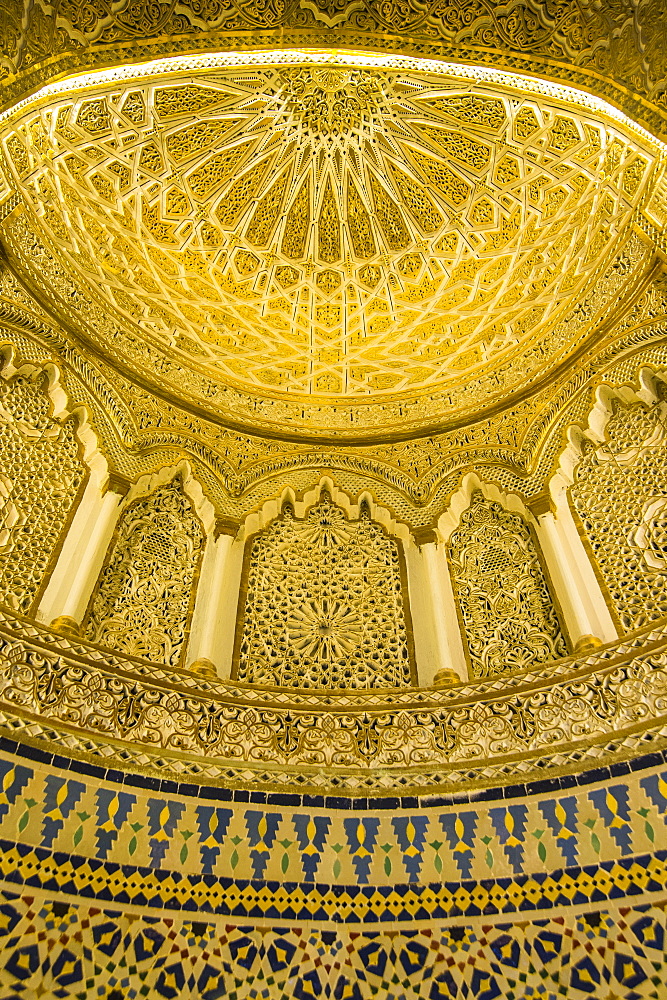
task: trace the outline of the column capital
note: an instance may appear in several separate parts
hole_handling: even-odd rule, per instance
[[[426,525],[413,528],[411,532],[413,539],[419,548],[427,544],[438,542],[438,535],[434,525]]]
[[[213,535],[216,540],[222,535],[228,535],[233,538],[236,537],[240,527],[239,523],[226,516],[217,516],[215,522]]]
[[[537,518],[547,513],[556,514],[556,506],[552,497],[548,491],[543,491],[532,498],[526,501],[526,505],[532,514]]]
[[[132,484],[129,479],[116,472],[110,471],[104,492],[110,492],[115,493],[122,497],[126,496],[131,488]]]

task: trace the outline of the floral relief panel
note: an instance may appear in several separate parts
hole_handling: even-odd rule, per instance
[[[454,586],[462,620],[464,637],[474,677],[485,677],[522,669],[567,655],[568,649],[529,527],[520,515],[506,510],[499,503],[488,500],[477,490],[449,542],[449,556]]]
[[[358,521],[349,520],[325,493],[319,504],[311,509],[304,520],[296,519],[290,507],[254,540],[250,549],[243,626],[239,644],[237,678],[264,684],[326,688],[370,688],[411,684],[411,662],[398,543],[384,534],[364,508]]]
[[[178,664],[185,645],[193,586],[203,544],[203,532],[190,502],[176,483],[171,483],[130,504],[122,516],[112,548],[94,594],[85,627],[85,634],[88,639],[133,655],[172,665]]]

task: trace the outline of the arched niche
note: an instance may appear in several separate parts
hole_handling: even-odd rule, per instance
[[[273,686],[324,688],[377,688],[411,685],[416,679],[403,544],[373,517],[370,497],[363,496],[353,503],[325,477],[318,486],[299,500],[287,489],[273,508],[274,517],[261,524],[254,534],[247,534],[232,674],[239,680]]]
[[[38,603],[56,559],[65,533],[84,491],[87,480],[102,484],[108,474],[107,462],[99,449],[97,436],[91,426],[85,406],[72,406],[62,386],[58,367],[50,361],[21,363],[11,345],[1,345],[0,354],[0,601],[23,613],[32,612]]]
[[[206,537],[212,533],[215,521],[214,510],[192,473],[189,463],[184,461],[143,477],[128,491],[99,577],[88,606],[81,631],[87,639],[134,655],[175,666],[183,663],[194,604],[196,586]]]
[[[444,542],[462,634],[471,673],[475,677],[487,677],[528,668],[567,655],[568,649],[560,612],[534,530],[536,521],[519,496],[505,494],[496,487],[470,472],[452,499],[449,508],[438,521],[437,532]]]
[[[611,614],[620,629],[625,632],[644,627],[667,615],[667,383],[663,373],[644,366],[637,372],[637,385],[599,386],[586,425],[574,424],[567,429],[567,441],[549,489],[558,507],[567,504],[593,565]]]

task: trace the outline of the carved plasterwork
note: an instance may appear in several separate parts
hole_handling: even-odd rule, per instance
[[[594,317],[599,273],[606,268],[647,186],[658,147],[648,135],[589,97],[513,77],[479,79],[439,64],[335,55],[321,56],[284,52],[253,60],[236,57],[191,61],[188,72],[166,63],[159,77],[127,71],[93,87],[57,86],[6,120],[2,142],[15,185],[30,208],[31,223],[53,249],[72,289],[53,275],[50,286],[80,311],[83,291],[100,305],[84,318],[132,369],[149,380],[159,368],[173,391],[209,408],[221,404],[248,422],[273,426],[286,419],[295,432],[357,427],[357,434],[429,421],[472,405],[479,407],[541,375],[574,348]],[[12,221],[6,233],[28,269],[35,250],[15,243]],[[616,273],[617,295],[633,277],[634,267]]]
[[[649,407],[640,401],[628,406],[614,397],[613,412],[606,424],[603,443],[597,445],[590,437],[581,440],[583,454],[575,470],[575,480],[570,490],[570,497],[608,590],[614,608],[625,630],[642,627],[667,615],[667,537],[665,533],[665,517],[667,502],[667,404],[661,402]]]
[[[194,581],[203,542],[201,526],[179,484],[175,482],[158,488],[147,496],[131,502],[122,515],[110,553],[97,585],[85,623],[85,635],[93,641],[138,656],[173,665],[179,662],[185,644]]]
[[[525,669],[532,664],[555,660],[567,654],[567,647],[529,527],[521,515],[504,509],[500,503],[489,500],[478,490],[473,493],[470,505],[461,516],[459,525],[449,539],[448,551],[453,583],[461,614],[463,638],[469,654],[473,676],[484,677]]]
[[[257,535],[247,551],[248,577],[238,648],[237,679],[254,683],[297,687],[358,689],[409,685],[412,679],[406,613],[406,599],[399,545],[372,521],[365,507],[357,520],[349,520],[325,492],[318,504],[311,508],[303,520],[295,519],[292,507],[286,507],[282,516]]]
[[[0,631],[0,726],[64,745],[90,758],[149,766],[162,775],[195,775],[218,784],[242,782],[248,785],[349,790],[411,790],[452,785],[490,784],[544,777],[549,770],[606,763],[667,741],[664,701],[667,690],[666,636],[660,629],[576,660],[565,660],[541,669],[446,690],[395,688],[391,693],[374,691],[274,692],[232,682],[207,682],[190,674],[101,653],[4,616]]]
[[[28,370],[13,376],[9,381],[0,379],[0,600],[24,614],[29,610],[42,583],[84,477],[84,466],[80,459],[80,446],[76,437],[74,417],[61,423],[54,418],[52,405],[44,385],[44,371]]]

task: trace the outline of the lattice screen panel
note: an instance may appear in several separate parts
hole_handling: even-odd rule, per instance
[[[459,527],[449,539],[449,553],[454,587],[462,619],[464,639],[467,646],[474,676],[483,677],[522,669],[567,655],[568,650],[529,527],[520,515],[505,510],[501,504],[487,500],[478,490],[473,495],[470,507],[462,515]]]
[[[349,521],[326,495],[304,520],[297,520],[289,509],[254,539],[249,553],[248,580],[237,673],[239,679],[263,684],[325,688],[362,688],[406,685],[411,683],[411,668],[398,543],[384,534],[365,512],[358,521]]]
[[[631,631],[667,615],[667,406],[662,403],[649,411],[641,404],[628,408],[618,406],[607,425],[604,444],[596,448],[592,444],[576,469],[576,479],[570,491],[571,500],[581,520],[614,607],[624,628]]]
[[[95,591],[85,628],[87,638],[130,654],[173,665],[179,662],[186,639],[193,584],[203,542],[202,529],[189,501],[176,484],[170,484],[131,504],[123,514],[108,558]]]
[[[84,476],[84,468],[79,459],[79,448],[75,435],[73,419],[61,424],[50,416],[50,402],[39,382],[21,374],[7,383],[0,381],[0,600],[24,613],[28,612],[45,574]]]

